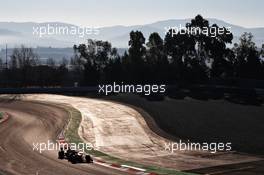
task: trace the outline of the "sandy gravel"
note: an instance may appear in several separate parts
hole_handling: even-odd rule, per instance
[[[175,151],[173,154],[165,150],[165,143],[172,142],[160,136],[158,129],[156,134],[150,130],[142,116],[137,111],[130,107],[120,104],[108,101],[86,98],[75,97],[56,95],[38,94],[40,95],[26,95],[22,98],[25,100],[33,100],[68,104],[79,110],[82,114],[83,117],[79,131],[80,136],[87,142],[92,143],[96,149],[111,155],[127,160],[143,163],[143,164],[154,165],[172,168],[179,170],[186,170],[209,167],[219,165],[255,161],[262,159],[252,156],[235,153],[220,153],[212,154],[207,152],[189,151]]]

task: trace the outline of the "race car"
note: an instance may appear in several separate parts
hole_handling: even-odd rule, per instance
[[[58,158],[61,159],[66,159],[70,162],[74,164],[79,163],[93,163],[93,161],[92,157],[84,152],[80,152],[73,150],[72,150],[69,148],[66,152],[66,154],[63,148],[61,148],[61,149],[58,153]]]

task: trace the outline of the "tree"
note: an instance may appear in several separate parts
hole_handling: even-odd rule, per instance
[[[34,53],[32,48],[28,48],[23,45],[21,45],[21,48],[15,48],[11,56],[11,63],[12,67],[21,68],[23,68],[37,65],[38,61],[38,55]]]
[[[261,53],[262,57],[264,57],[264,44],[262,44]]]
[[[113,50],[110,43],[106,41],[97,40],[93,40],[89,39],[87,45],[85,44],[81,44],[78,46],[74,46],[76,62],[80,65],[82,66],[83,72],[83,83],[86,84],[90,85],[94,85],[101,81],[105,81],[105,79],[104,70],[109,63],[110,59],[113,57],[118,57],[117,50],[114,48]]]
[[[38,55],[34,53],[32,48],[28,48],[23,45],[21,45],[21,48],[15,48],[12,53],[11,58],[10,65],[11,63],[11,68],[14,72],[15,73],[11,76],[15,79],[19,79],[22,84],[22,86],[27,86],[32,85],[32,84],[34,80],[34,76],[33,72],[32,74],[33,66],[37,66],[38,62]]]
[[[254,36],[250,33],[245,32],[239,39],[240,43],[235,45],[233,49],[236,57],[235,64],[236,76],[242,78],[248,78],[259,79],[261,75],[261,65],[259,52],[258,52],[254,42],[252,41],[253,37]]]
[[[61,65],[60,63],[61,66],[66,67],[69,63],[69,62],[64,56],[61,61]]]
[[[197,51],[198,59],[199,59],[201,63],[205,64],[206,51],[206,47],[208,44],[208,36],[207,36],[202,32],[201,31],[205,30],[210,31],[210,29],[208,20],[204,19],[201,15],[197,15],[194,19],[191,20],[191,23],[187,23],[186,26],[187,30],[192,31],[192,37],[194,38],[196,47],[197,47]]]
[[[222,35],[218,33],[213,37],[211,37],[209,43],[208,48],[209,52],[208,56],[212,58],[211,75],[213,77],[218,77],[224,78],[228,77],[233,76],[232,63],[233,65],[233,55],[232,50],[226,47],[226,44],[231,44],[233,39],[233,34],[228,32],[226,28],[224,27],[221,28],[214,24],[210,27],[213,28],[217,31],[223,31]]]
[[[46,64],[51,67],[55,67],[55,62],[53,58],[49,58],[48,57],[47,62]]]
[[[135,83],[139,82],[143,82],[145,78],[143,77],[145,76],[144,71],[144,66],[146,50],[145,45],[144,47],[145,42],[145,38],[141,32],[139,31],[134,31],[130,32],[129,48],[128,53],[129,51],[129,57],[127,62],[128,64],[127,66],[129,74],[129,79]]]
[[[147,47],[148,47],[146,60],[148,64],[157,64],[159,61],[160,63],[163,58],[164,60],[164,52],[163,41],[159,35],[158,33],[152,33],[149,37],[147,44],[146,43]]]
[[[1,56],[0,59],[0,70],[3,69],[3,62]]]
[[[143,35],[140,31],[135,31],[137,32],[132,31],[131,33],[130,31],[130,35],[129,46],[130,46],[128,52],[129,50],[129,54],[131,61],[131,62],[138,63],[142,63],[144,60],[144,56],[146,52],[146,49],[144,45],[145,43],[145,39]]]
[[[168,65],[168,60],[165,54],[165,52],[163,40],[159,35],[158,33],[152,33],[149,37],[148,41],[146,45],[147,46],[146,59],[146,65],[148,73],[148,77],[147,75],[149,81],[157,83],[164,83],[167,78],[168,70],[167,71]]]

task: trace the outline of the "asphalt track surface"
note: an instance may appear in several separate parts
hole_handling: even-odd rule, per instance
[[[44,105],[40,103],[25,102],[20,101],[0,100],[0,111],[6,112],[10,115],[10,119],[0,125],[0,172],[4,174],[11,174],[18,175],[16,174],[37,175],[60,175],[81,175],[85,174],[94,175],[116,175],[129,174],[95,164],[72,164],[65,160],[57,160],[57,151],[47,151],[40,154],[37,150],[33,150],[33,143],[47,142],[47,140],[51,140],[55,141],[62,128],[67,124],[68,115],[66,111],[58,107],[50,105]]]

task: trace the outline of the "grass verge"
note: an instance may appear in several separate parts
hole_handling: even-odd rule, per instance
[[[123,164],[136,167],[145,169],[149,172],[152,172],[160,174],[175,175],[194,175],[193,173],[189,173],[181,172],[171,169],[154,166],[152,166],[144,165],[133,162],[120,159],[101,152],[96,150],[85,150],[87,153],[92,155],[95,157],[101,158],[106,161],[109,162],[116,164]],[[79,111],[72,107],[68,106],[63,106],[63,108],[69,112],[70,117],[68,125],[65,130],[64,132],[65,134],[65,138],[71,143],[79,144],[84,142],[83,141],[78,134],[78,129],[81,122],[81,114]]]
[[[3,119],[3,114],[4,113],[0,112],[0,120]]]

